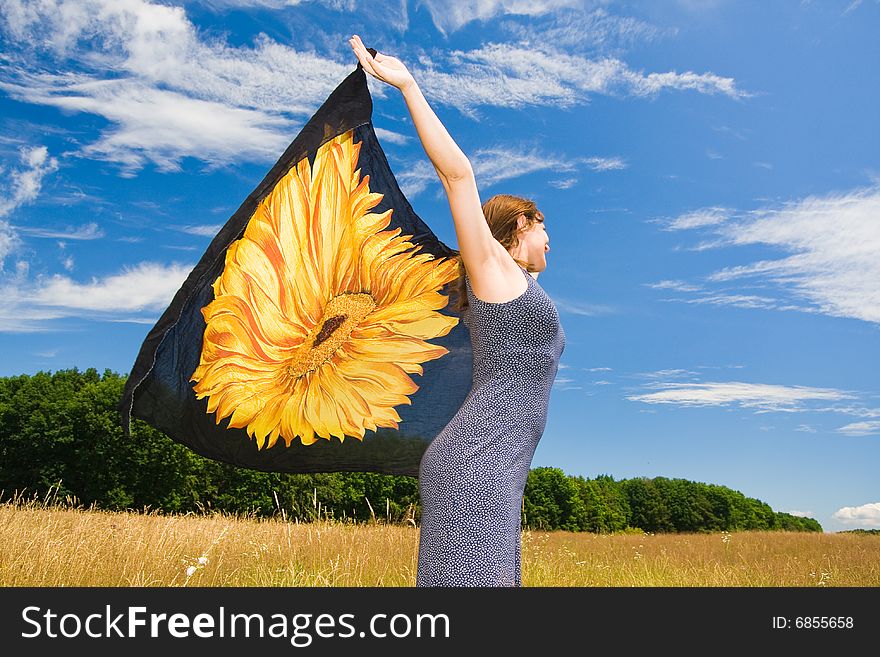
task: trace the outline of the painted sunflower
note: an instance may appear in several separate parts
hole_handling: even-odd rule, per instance
[[[384,195],[369,191],[369,175],[361,179],[357,164],[360,147],[350,130],[319,147],[312,166],[306,157],[290,170],[258,207],[241,237],[227,249],[224,271],[213,284],[215,299],[201,310],[207,323],[199,365],[191,376],[197,399],[208,398],[208,412],[215,412],[217,423],[230,416],[229,427],[244,428],[261,449],[273,446],[280,436],[288,446],[297,436],[305,446],[330,436],[363,438],[367,428],[398,427],[399,418],[394,406],[412,403],[408,397],[419,389],[409,375],[424,372],[420,363],[441,357],[449,351],[426,340],[447,334],[459,319],[436,312],[449,302],[439,290],[457,276],[457,258],[435,259],[408,240],[413,237],[388,228],[392,212],[371,213]]]

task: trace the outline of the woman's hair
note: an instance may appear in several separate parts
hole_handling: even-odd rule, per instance
[[[508,251],[516,247],[519,243],[517,219],[520,215],[524,215],[526,219],[525,230],[537,221],[543,221],[544,215],[531,200],[507,194],[498,194],[485,201],[482,206],[482,211],[494,238]],[[459,255],[458,278],[454,283],[454,288],[457,294],[455,309],[461,313],[469,304],[466,292],[465,275],[466,271],[463,262]],[[513,259],[524,268],[529,264],[515,258]]]

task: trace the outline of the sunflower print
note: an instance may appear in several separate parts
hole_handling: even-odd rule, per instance
[[[208,398],[207,411],[216,414],[216,423],[229,416],[229,427],[244,428],[260,449],[272,447],[281,437],[288,447],[298,437],[304,446],[332,437],[364,439],[365,430],[398,426],[397,404],[411,404],[409,397],[419,389],[409,375],[424,373],[421,363],[442,357],[448,350],[427,340],[448,334],[459,319],[436,312],[449,302],[439,289],[457,277],[458,258],[437,259],[409,241],[414,236],[400,235],[401,229],[387,230],[393,210],[370,212],[384,196],[369,190],[369,175],[361,179],[357,166],[360,147],[350,130],[318,148],[313,166],[306,157],[288,172],[259,205],[240,238],[227,249],[224,271],[213,284],[214,300],[202,309],[206,324],[199,363],[190,380],[198,399]]]

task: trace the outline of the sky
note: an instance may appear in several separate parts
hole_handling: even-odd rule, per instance
[[[406,63],[441,120],[472,162],[483,201],[498,192],[528,197],[544,212],[551,250],[538,282],[558,307],[567,342],[550,399],[547,424],[531,466],[555,466],[572,476],[668,477],[728,486],[786,513],[815,518],[827,532],[880,527],[880,171],[879,0],[778,1],[676,0],[660,3],[587,0],[324,0],[233,0],[180,2],[137,0],[0,0],[0,377],[89,366],[128,375],[143,340],[212,239],[329,94],[358,63],[347,42],[351,34]],[[396,89],[370,79],[374,124],[393,171],[416,211],[444,243],[458,248],[447,201]]]

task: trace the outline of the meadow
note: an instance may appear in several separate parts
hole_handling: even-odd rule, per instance
[[[66,502],[16,499],[0,503],[0,587],[50,586],[212,586],[297,586],[348,587],[415,586],[419,530],[413,521],[396,525],[377,518],[367,523],[328,521],[297,522],[283,514],[271,519],[216,513],[166,516],[155,512],[107,512]],[[847,533],[749,532],[693,534],[600,534],[525,530],[522,535],[523,587],[851,587],[880,586],[880,535]]]

